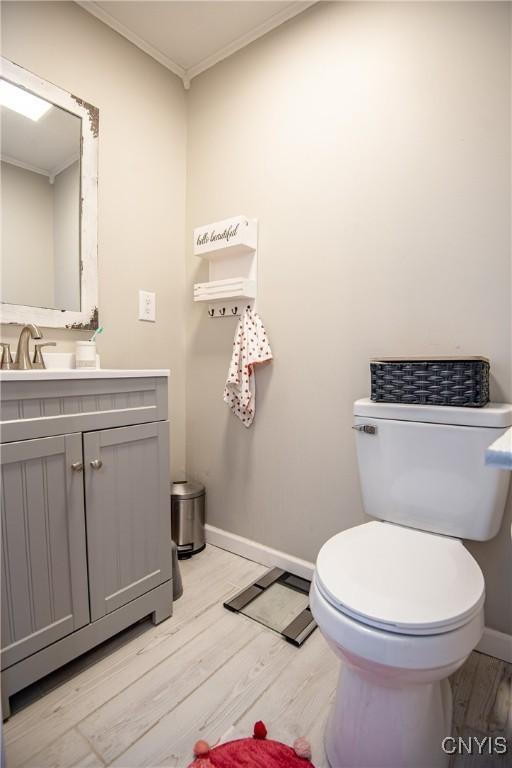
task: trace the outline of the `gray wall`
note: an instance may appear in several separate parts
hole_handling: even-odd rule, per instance
[[[191,253],[192,227],[241,213],[260,219],[258,308],[269,333],[276,361],[257,373],[257,409],[254,427],[247,431],[221,401],[236,321],[208,319],[205,308],[188,303],[187,420],[187,471],[208,486],[208,519],[211,524],[311,561],[324,541],[336,532],[363,521],[351,422],[352,401],[369,393],[368,358],[377,355],[485,354],[492,360],[494,400],[511,400],[510,149],[510,3],[321,3],[193,80],[189,100],[188,176],[188,290],[206,270]],[[485,571],[488,593],[488,625],[512,633],[510,507],[501,534],[489,544],[471,546]]]
[[[99,157],[99,292],[100,320],[106,331],[97,341],[103,367],[146,368],[171,368],[170,398],[172,470],[176,477],[184,472],[185,419],[184,238],[185,199],[186,125],[185,94],[182,83],[177,77],[73,2],[2,2],[2,55],[98,107],[100,112]],[[145,323],[137,320],[138,289],[157,291],[157,324]],[[56,340],[62,350],[73,350],[75,339],[89,338],[88,333],[48,329],[44,338]],[[3,327],[2,338],[15,344],[20,329]]]

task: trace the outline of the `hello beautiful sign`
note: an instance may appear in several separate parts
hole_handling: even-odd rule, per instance
[[[235,225],[230,224],[221,231],[216,231],[215,226],[210,230],[204,232],[197,237],[196,245],[199,246],[214,242],[223,241],[228,244],[231,238],[236,238],[240,225],[240,221]]]
[[[196,228],[194,231],[194,253],[198,256],[202,256],[214,251],[226,248],[230,249],[235,246],[239,246],[249,249],[256,249],[256,231],[255,222],[243,216],[239,216]]]

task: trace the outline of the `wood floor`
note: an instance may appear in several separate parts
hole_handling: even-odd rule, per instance
[[[181,564],[185,593],[175,604],[174,617],[155,627],[146,620],[11,699],[13,714],[4,729],[7,768],[72,768],[97,768],[108,765],[124,768],[161,767],[186,768],[191,759],[191,747],[199,737],[213,743],[250,735],[255,720],[264,719],[271,737],[290,744],[299,736],[307,736],[313,747],[313,761],[318,768],[327,768],[322,742],[324,724],[337,682],[337,662],[317,629],[300,650],[250,619],[227,612],[221,603],[263,573],[267,568],[209,545],[203,553]],[[462,735],[492,733],[512,737],[512,666],[475,652],[453,680],[455,726]],[[453,766],[491,766],[489,762],[458,758]],[[509,754],[491,763],[497,767],[512,765],[512,741]]]

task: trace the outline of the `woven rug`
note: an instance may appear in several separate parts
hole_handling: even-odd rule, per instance
[[[253,737],[224,743],[212,748],[204,741],[197,742],[194,748],[195,759],[188,768],[315,768],[310,761],[311,754],[308,742],[304,739],[297,739],[292,747],[270,739],[266,739],[267,730],[261,721],[255,724]]]

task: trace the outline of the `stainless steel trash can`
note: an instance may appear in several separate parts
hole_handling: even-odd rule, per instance
[[[205,534],[204,530],[205,520],[205,489],[202,484],[189,481],[172,482],[171,491],[171,535],[177,546],[179,559],[192,556],[205,548]]]

